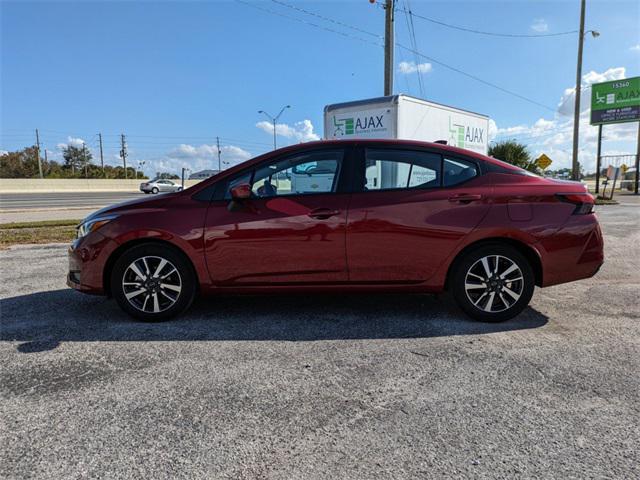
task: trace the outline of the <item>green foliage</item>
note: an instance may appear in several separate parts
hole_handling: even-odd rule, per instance
[[[526,145],[519,143],[514,140],[506,140],[492,144],[489,148],[488,155],[516,166],[537,174],[541,173],[539,168],[535,163],[535,159],[532,159]]]
[[[72,173],[82,169],[86,166],[91,163],[92,157],[91,153],[87,149],[78,147],[71,145],[67,145],[62,151],[66,169],[71,169]]]
[[[99,166],[91,163],[92,157],[90,152],[86,150],[86,157],[82,149],[74,146],[68,146],[63,151],[64,165],[54,161],[46,161],[41,158],[44,178],[56,178],[125,179],[125,172],[124,167],[105,165],[104,170]],[[36,147],[32,146],[19,151],[9,152],[0,156],[0,178],[39,178],[39,174]],[[131,167],[127,167],[127,178],[132,179],[145,179],[144,173]]]
[[[39,171],[37,157],[37,150],[35,146],[31,146],[19,151],[6,153],[0,157],[0,178],[39,178]]]
[[[156,173],[156,177],[154,178],[162,179],[175,180],[180,178],[178,175],[169,173],[167,172],[164,172],[160,173]]]

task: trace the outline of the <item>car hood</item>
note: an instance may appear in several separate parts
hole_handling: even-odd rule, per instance
[[[143,198],[125,201],[102,208],[88,215],[83,221],[83,223],[103,215],[118,214],[122,214],[134,210],[145,208],[157,208],[162,207],[178,195],[178,193],[169,193],[151,198]]]

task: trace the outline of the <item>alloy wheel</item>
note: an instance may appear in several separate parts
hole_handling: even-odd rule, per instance
[[[158,256],[144,256],[133,261],[125,270],[122,280],[123,293],[128,302],[135,308],[146,313],[160,313],[170,308],[178,301],[182,288],[182,279],[178,270],[169,260]]]
[[[524,278],[521,269],[514,261],[507,257],[499,255],[488,255],[477,260],[468,270],[465,277],[465,291],[468,299],[478,309],[488,313],[496,313],[505,311],[514,306],[522,295],[524,287]]]

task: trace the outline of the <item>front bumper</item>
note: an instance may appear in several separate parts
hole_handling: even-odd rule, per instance
[[[103,295],[107,292],[104,283],[104,273],[108,259],[119,244],[103,236],[98,232],[93,232],[83,238],[76,240],[70,246],[68,250],[68,263],[69,267],[66,282],[69,287],[84,293]]]

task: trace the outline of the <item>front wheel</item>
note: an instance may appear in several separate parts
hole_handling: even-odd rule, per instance
[[[157,194],[159,193],[159,189],[157,187],[153,187],[151,191],[153,194]]]
[[[187,259],[179,252],[169,247],[152,244],[144,244],[130,248],[116,260],[111,277],[111,290],[120,307],[131,316],[144,321],[162,321],[167,320],[181,313],[189,307],[195,297],[196,289],[196,277]]]
[[[468,252],[456,263],[452,278],[452,287],[454,298],[462,310],[474,319],[485,322],[501,322],[512,318],[519,314],[529,303],[534,291],[535,279],[532,267],[524,256],[512,246],[497,244],[491,244],[478,247]]]

